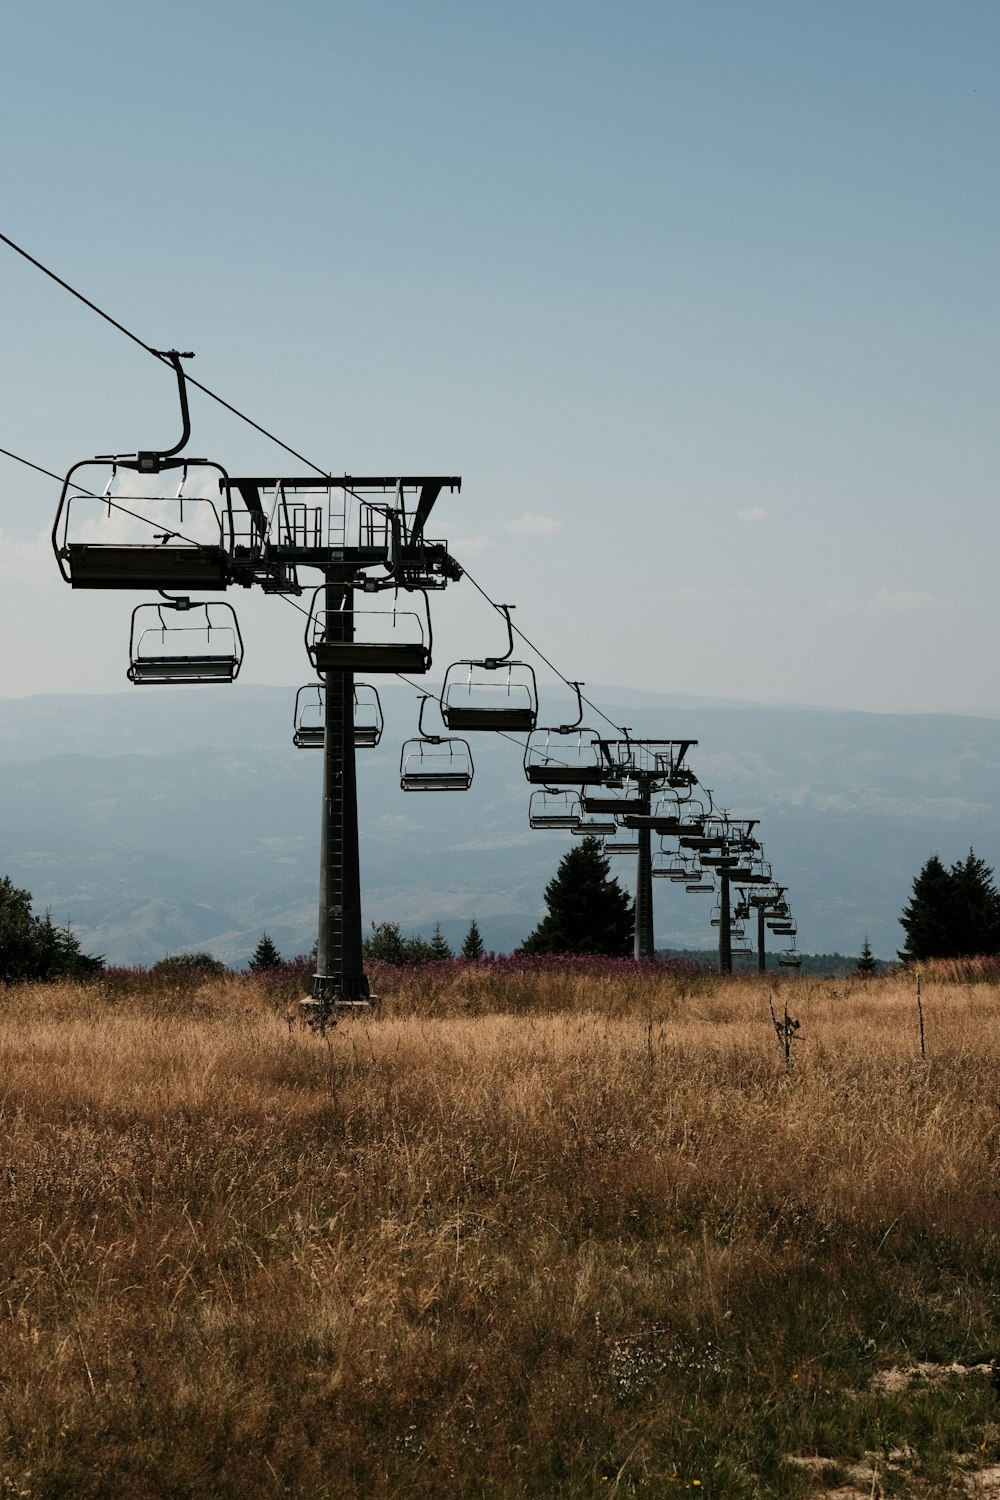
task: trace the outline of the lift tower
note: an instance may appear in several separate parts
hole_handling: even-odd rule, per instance
[[[445,543],[426,540],[423,529],[441,489],[460,489],[459,476],[346,477],[328,480],[261,477],[231,479],[230,492],[236,490],[264,543],[236,564],[251,572],[250,582],[282,591],[302,568],[318,569],[324,581],[314,594],[306,632],[306,650],[324,688],[323,780],[316,971],[311,985],[315,1012],[322,1024],[335,1010],[367,1006],[371,995],[363,963],[354,713],[355,673],[423,675],[431,666],[431,626],[428,593],[462,576]],[[391,609],[361,608],[357,599],[393,592]]]

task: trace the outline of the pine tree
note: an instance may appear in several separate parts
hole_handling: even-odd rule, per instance
[[[906,934],[906,945],[898,955],[906,962],[928,959],[1000,953],[1000,900],[990,868],[970,850],[968,856],[947,870],[936,855],[930,858],[914,881],[912,898],[899,919]]]
[[[8,876],[0,877],[0,981],[47,979],[62,976],[81,978],[104,969],[103,957],[82,954],[78,940],[68,926],[56,926],[48,913],[40,919],[31,913],[31,894],[26,890],[15,887]]]
[[[435,927],[429,947],[432,960],[437,961],[450,959],[454,956],[451,947],[443,936],[439,922]]]
[[[279,967],[283,962],[280,952],[268,934],[264,931],[249,961],[249,969],[253,972],[258,973]]]
[[[953,956],[950,951],[950,936],[954,923],[952,883],[949,874],[937,855],[932,855],[914,880],[911,900],[901,915],[900,921],[906,935],[906,943],[898,956],[905,962],[937,957]]]
[[[470,960],[477,960],[483,956],[484,950],[484,945],[476,919],[473,917],[461,949],[461,957]]]
[[[878,971],[878,961],[874,956],[871,949],[868,934],[866,933],[862,950],[856,966],[857,973],[863,977],[871,977]]]
[[[549,953],[569,953],[626,956],[631,950],[634,925],[634,909],[627,893],[609,874],[610,864],[597,837],[587,836],[564,856],[553,879],[544,890],[547,914],[518,951],[528,954]]]
[[[953,865],[949,873],[952,884],[953,910],[952,948],[954,957],[1000,953],[1000,899],[994,882],[992,870],[970,849],[966,859]]]

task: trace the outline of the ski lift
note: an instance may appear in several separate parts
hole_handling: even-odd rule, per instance
[[[676,852],[667,858],[661,872],[664,877],[675,883],[685,883],[701,880],[702,870],[699,862],[694,859],[689,859]]]
[[[237,678],[243,657],[243,644],[234,610],[226,603],[195,603],[184,597],[136,606],[132,613],[128,678],[134,685],[213,684],[231,683]],[[183,623],[176,622],[170,616],[183,616]]]
[[[294,722],[293,743],[299,748],[325,748],[325,684],[313,683],[299,688],[296,695]],[[354,748],[372,748],[378,744],[382,736],[383,720],[380,701],[376,688],[368,684],[355,682],[353,692]]]
[[[700,879],[691,883],[685,884],[685,890],[690,893],[707,893],[715,891],[714,883]]]
[[[582,837],[589,836],[598,837],[613,836],[618,826],[613,817],[598,815],[586,815],[585,811],[581,808],[581,815],[575,827],[571,830],[573,834]]]
[[[579,795],[571,791],[554,788],[543,788],[532,793],[529,802],[529,826],[536,829],[549,829],[554,828],[575,830],[579,822],[581,811]]]
[[[422,714],[429,695],[424,695],[421,700],[418,724],[418,737],[404,742],[400,762],[400,783],[402,790],[410,792],[432,792],[467,791],[472,784],[474,769],[470,747],[465,739],[437,736],[424,731]]]
[[[568,684],[576,690],[578,714],[576,722],[536,729],[530,734],[525,748],[524,767],[527,780],[532,784],[576,786],[601,783],[613,771],[603,751],[600,739],[596,732],[582,725],[583,707],[579,681]]]
[[[503,656],[455,662],[447,669],[440,697],[441,716],[447,728],[468,732],[485,730],[531,733],[537,722],[537,685],[534,670],[529,664],[513,660],[514,640],[510,612],[513,606],[501,605],[499,609],[505,617],[508,631],[508,649]]]
[[[105,455],[75,463],[65,476],[51,535],[54,553],[63,578],[75,588],[118,588],[178,591],[224,590],[232,580],[232,565],[236,539],[226,471],[208,459],[178,456],[191,434],[182,359],[191,355],[155,351],[173,366],[177,379],[183,427],[181,440],[170,449],[122,455]],[[181,469],[181,482],[175,494],[167,494],[158,476],[165,470]]]
[[[625,778],[608,777],[604,784],[605,790],[601,792],[584,791],[582,798],[584,812],[610,814],[616,817],[644,812],[648,805],[647,798],[641,794],[637,784]],[[616,780],[618,789],[613,790]]]
[[[603,852],[607,855],[638,855],[640,846],[638,839],[611,839],[605,838],[603,842]]]
[[[325,590],[322,586],[315,591],[306,630],[306,647],[311,663],[318,672],[339,671],[387,673],[425,674],[431,666],[431,626],[427,594],[421,590],[410,591],[423,599],[423,617],[414,610],[326,609]]]
[[[796,948],[792,947],[779,952],[778,961],[780,967],[791,968],[797,969],[801,967],[802,960],[801,955]]]

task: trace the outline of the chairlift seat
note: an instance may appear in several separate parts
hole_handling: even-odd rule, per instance
[[[472,772],[456,770],[451,771],[433,770],[402,772],[400,782],[402,790],[411,792],[422,791],[430,792],[439,791],[466,791],[472,786]]]
[[[296,729],[293,735],[293,743],[298,748],[312,749],[316,748],[323,749],[325,745],[325,725],[306,725]]]
[[[70,583],[75,588],[100,588],[147,589],[185,592],[203,590],[226,589],[228,580],[228,556],[222,547],[215,545],[171,545],[68,543],[64,551]]]
[[[571,832],[581,837],[613,835],[617,826],[613,819],[594,817],[590,818],[580,817]]]
[[[482,705],[466,706],[451,704],[442,704],[441,714],[447,728],[461,731],[498,731],[530,733],[535,728],[536,714],[532,708]]]
[[[360,642],[319,641],[310,646],[309,651],[313,666],[320,672],[339,671],[385,673],[425,674],[431,667],[431,651],[424,643]]]
[[[240,662],[235,654],[222,655],[158,656],[144,656],[132,661],[127,673],[129,680],[135,685],[183,683],[232,683],[238,674]]]
[[[579,786],[601,782],[603,768],[597,763],[573,766],[556,764],[551,761],[525,764],[526,779],[533,784]]]
[[[586,812],[601,813],[610,813],[615,815],[642,814],[647,804],[643,797],[619,797],[584,794],[583,799],[583,807]]]
[[[681,830],[681,822],[676,816],[647,813],[627,813],[622,818],[623,826],[632,829],[647,829],[654,833],[666,836],[677,836]]]

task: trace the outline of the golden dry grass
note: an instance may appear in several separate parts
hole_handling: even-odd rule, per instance
[[[385,975],[379,1016],[342,1024],[327,1042],[284,1025],[281,1002],[258,980],[231,978],[169,992],[63,985],[12,988],[0,994],[4,1220],[0,1246],[0,1496],[339,1496],[672,1494],[684,1486],[717,1496],[825,1494],[838,1470],[874,1453],[874,1492],[934,1495],[997,1459],[996,1398],[986,1378],[888,1391],[872,1380],[881,1369],[923,1361],[988,1363],[997,1349],[1000,991],[990,983],[923,974],[926,1058],[921,1059],[913,975],[863,982],[540,972],[498,979],[456,967],[433,981]],[[787,1066],[769,1014],[770,995],[802,1023]],[[905,1443],[911,1458],[894,1468],[877,1457]]]

